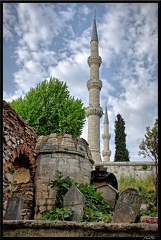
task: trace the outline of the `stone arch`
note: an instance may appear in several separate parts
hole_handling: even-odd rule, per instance
[[[36,144],[38,136],[38,132],[32,127],[27,123],[25,122],[23,118],[18,115],[10,106],[7,102],[3,101],[3,218],[5,215],[8,198],[12,196],[13,194],[22,195],[25,197],[24,208],[22,213],[23,219],[32,219],[32,214],[34,206],[34,180],[36,169],[36,160],[38,153],[35,149]],[[17,190],[22,187],[21,191],[25,185],[26,191],[25,189],[24,195]],[[15,167],[16,171],[15,179],[12,178],[14,177],[13,170]],[[30,199],[32,199],[32,204],[30,204]],[[27,179],[24,181],[23,177]],[[20,178],[19,177],[23,175],[24,176]],[[26,201],[28,197],[28,202]],[[24,170],[24,174],[22,173]]]

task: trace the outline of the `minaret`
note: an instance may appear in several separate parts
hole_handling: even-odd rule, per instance
[[[101,64],[102,61],[100,56],[99,55],[98,44],[98,40],[96,24],[96,16],[94,12],[93,27],[91,40],[90,45],[91,43],[91,53],[87,61],[90,68],[90,78],[87,82],[87,86],[89,93],[89,105],[86,109],[86,115],[88,119],[88,139],[89,147],[91,151],[92,157],[95,162],[96,163],[101,162],[100,147],[100,118],[101,118],[103,114],[103,110],[100,106],[100,91],[102,87],[102,82],[99,78],[99,68]]]
[[[110,162],[111,151],[109,149],[109,142],[110,138],[109,129],[109,123],[107,111],[107,104],[105,108],[104,124],[104,134],[102,134],[102,138],[104,142],[104,150],[102,151],[103,161],[104,162]]]

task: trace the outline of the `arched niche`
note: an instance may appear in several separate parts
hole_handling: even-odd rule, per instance
[[[12,196],[19,196],[23,198],[24,200],[24,202],[22,212],[22,220],[24,220],[33,219],[34,213],[34,204],[35,200],[34,195],[35,191],[34,186],[34,178],[32,172],[32,166],[29,160],[28,156],[25,155],[25,154],[21,154],[17,157],[16,157],[13,163],[13,170],[14,180],[13,185]]]

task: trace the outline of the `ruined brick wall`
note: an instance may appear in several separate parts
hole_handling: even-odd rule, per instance
[[[6,101],[3,101],[3,218],[5,215],[7,201],[10,196],[19,196],[23,197],[24,201],[22,213],[22,219],[33,219],[34,201],[35,201],[34,196],[35,192],[34,185],[34,179],[36,168],[36,157],[38,153],[35,149],[36,142],[38,135],[37,131],[26,123],[8,104]]]
[[[56,196],[55,190],[51,189],[50,184],[49,184],[51,180],[55,180],[55,174],[57,170],[63,173],[64,176],[68,176],[72,177],[76,181],[82,183],[90,183],[91,176],[91,172],[93,168],[94,161],[92,160],[92,156],[87,143],[83,138],[77,138],[70,135],[71,134],[59,135],[54,133],[47,136],[40,136],[37,144],[36,148],[39,152],[39,155],[37,159],[37,166],[35,180],[36,187],[35,196],[36,201],[35,214],[34,219],[40,219],[42,215],[46,210],[50,210],[54,203]]]

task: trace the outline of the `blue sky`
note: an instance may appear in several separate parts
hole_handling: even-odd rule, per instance
[[[88,92],[86,84],[89,79],[90,73],[90,69],[87,63],[87,59],[90,54],[90,43],[93,20],[93,13],[96,9],[96,16],[97,30],[99,41],[99,54],[102,59],[102,63],[100,67],[100,79],[103,84],[100,95],[100,104],[104,109],[106,100],[107,102],[109,122],[109,130],[111,135],[110,144],[111,155],[110,161],[114,160],[115,147],[114,140],[114,123],[117,113],[120,113],[125,121],[126,136],[126,142],[130,155],[130,160],[133,161],[151,160],[138,155],[139,145],[145,134],[147,126],[153,127],[155,119],[158,117],[158,3],[3,3],[3,99],[7,101],[20,97],[46,78],[55,77],[67,83],[71,95],[82,100],[86,108],[89,105]],[[102,138],[103,130],[103,116],[100,123],[101,132],[101,152],[103,149],[103,142]],[[81,137],[87,139],[87,120]]]

